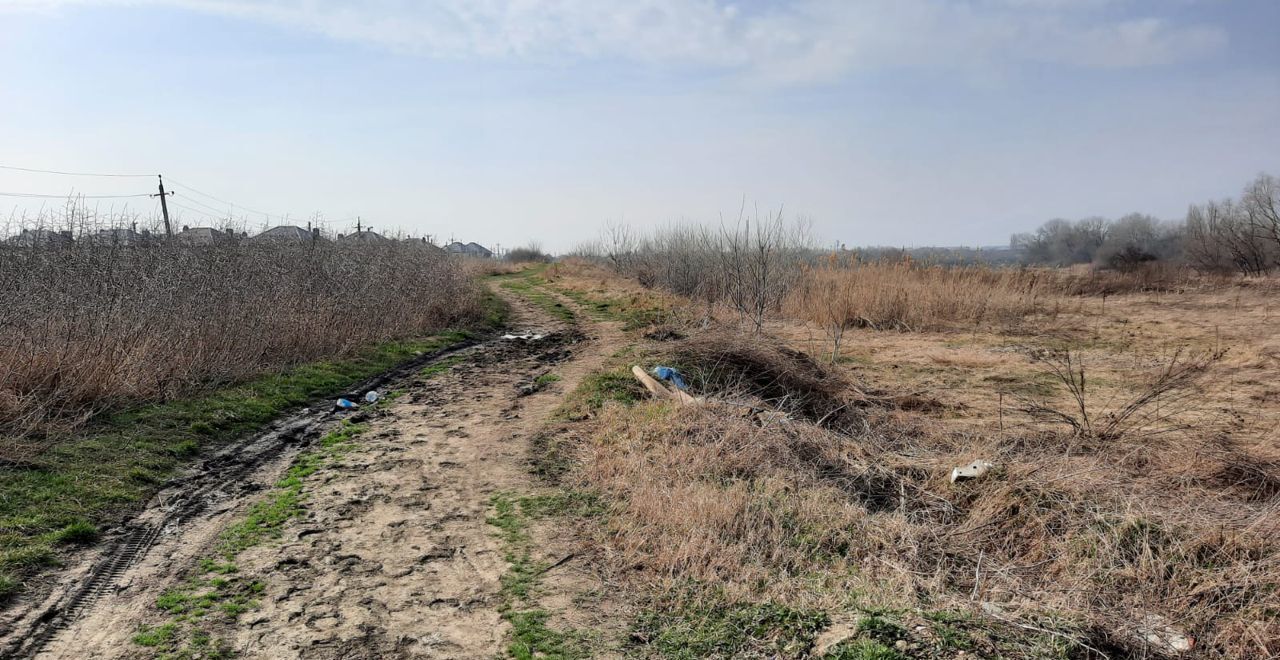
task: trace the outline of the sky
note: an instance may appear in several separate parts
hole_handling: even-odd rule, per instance
[[[356,218],[377,229],[509,247],[534,241],[555,252],[595,237],[607,221],[651,228],[678,221],[733,222],[743,213],[808,219],[818,240],[856,245],[995,245],[1048,219],[1145,213],[1179,219],[1190,203],[1234,195],[1259,172],[1280,173],[1280,8],[1276,0],[672,0],[153,0],[0,0],[0,166],[79,172],[166,175],[176,224],[219,225],[228,213],[252,227],[321,218],[332,231],[349,231]],[[102,210],[156,211],[152,198],[87,198],[154,193],[155,178],[61,176],[0,169],[0,193],[81,195]],[[0,195],[0,211],[31,212],[59,200]]]

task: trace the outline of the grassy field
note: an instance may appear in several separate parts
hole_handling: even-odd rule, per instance
[[[598,494],[606,512],[598,521],[603,569],[639,607],[628,634],[631,653],[660,657],[822,657],[855,658],[1177,656],[1266,657],[1280,653],[1280,561],[1275,504],[1280,494],[1280,453],[1276,448],[1280,332],[1272,318],[1277,285],[1271,280],[1187,280],[1174,289],[1120,292],[1112,285],[1090,293],[1086,273],[1061,273],[1028,304],[1026,289],[999,274],[961,273],[935,296],[911,303],[951,275],[906,273],[890,268],[863,271],[855,301],[897,300],[890,316],[913,322],[851,324],[834,356],[831,336],[811,314],[772,315],[759,335],[731,311],[647,289],[594,266],[569,263],[544,272],[545,285],[568,295],[601,321],[619,322],[642,309],[662,310],[634,328],[634,345],[569,398],[561,427],[540,445],[540,473],[571,489]],[[686,408],[639,398],[625,371],[628,363],[677,365],[709,403]],[[979,459],[995,466],[983,479],[950,483],[950,469]],[[979,301],[1001,314],[967,312]],[[784,416],[743,414],[749,405]]]

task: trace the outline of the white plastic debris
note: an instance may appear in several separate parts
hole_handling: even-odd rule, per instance
[[[545,336],[544,334],[523,334],[521,335],[507,334],[502,337],[505,340],[510,340],[519,339],[529,341],[539,340]]]
[[[980,459],[969,464],[953,468],[950,474],[950,482],[954,483],[961,480],[974,479],[982,477],[996,466],[989,461]]]
[[[1143,618],[1137,631],[1138,636],[1149,645],[1176,653],[1184,653],[1190,651],[1194,646],[1194,639],[1176,629],[1165,619],[1159,615],[1151,614]]]
[[[372,404],[377,402],[381,396],[376,390],[372,390],[367,392],[364,398],[365,402]]]
[[[343,398],[339,398],[336,403],[336,407],[343,409],[354,409],[358,407],[355,403],[347,399]]]

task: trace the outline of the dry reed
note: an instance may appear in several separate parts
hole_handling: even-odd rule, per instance
[[[421,335],[476,317],[480,313],[477,288],[454,260],[414,242],[352,247],[321,241],[287,245],[234,241],[199,247],[159,242],[142,246],[105,245],[83,240],[72,243],[0,248],[0,280],[6,284],[6,301],[0,308],[0,419],[10,437],[70,428],[97,412],[125,402],[164,400],[209,383],[223,383],[299,363],[347,355],[372,343]]]

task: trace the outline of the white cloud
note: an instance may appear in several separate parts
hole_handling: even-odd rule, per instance
[[[75,5],[172,5],[204,12],[236,16],[315,32],[334,38],[438,58],[552,61],[619,59],[633,62],[736,72],[750,79],[790,83],[834,80],[853,71],[893,68],[928,68],[979,74],[1024,63],[1045,63],[1104,68],[1154,66],[1202,56],[1224,46],[1227,34],[1217,26],[1179,24],[1158,15],[1116,19],[1114,6],[1132,4],[1121,0],[807,0],[746,8],[726,0],[435,0],[366,0],[358,3],[333,0],[0,0],[0,8],[37,9]]]

